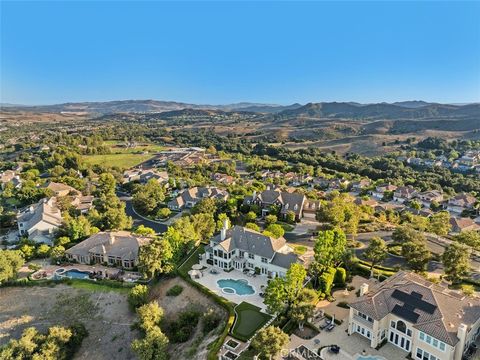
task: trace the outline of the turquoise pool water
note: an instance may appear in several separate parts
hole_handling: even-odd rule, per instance
[[[218,286],[222,289],[224,293],[232,294],[234,293],[238,295],[251,295],[255,293],[254,288],[246,280],[222,279],[217,281]]]
[[[89,272],[85,272],[74,269],[60,273],[62,274],[56,274],[59,278],[66,277],[74,279],[89,279]]]
[[[385,359],[383,357],[371,356],[360,356],[356,358],[358,359],[356,360],[381,360]]]

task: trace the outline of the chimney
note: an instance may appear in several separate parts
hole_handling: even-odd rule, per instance
[[[32,206],[29,207],[29,212],[32,213],[34,213],[34,207]]]
[[[267,185],[266,190],[270,190],[270,185]]]
[[[228,227],[228,219],[224,219],[223,222],[223,228],[222,228],[220,233],[220,237],[222,241],[226,239],[226,234]]]
[[[254,190],[252,196],[252,201],[256,201],[255,200],[257,196],[257,194],[256,190]]]
[[[359,291],[360,289],[359,295],[362,296],[368,293],[369,289],[369,285],[367,283],[363,283],[360,287]]]
[[[109,233],[109,237],[108,241],[109,245],[113,245],[115,241],[115,237],[113,233],[111,232]]]
[[[459,340],[458,344],[455,348],[455,359],[459,359],[462,358],[463,353],[465,346],[467,337],[467,333],[468,329],[467,325],[460,323],[458,327],[457,334],[457,336]]]

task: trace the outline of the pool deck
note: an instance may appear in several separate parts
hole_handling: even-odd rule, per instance
[[[334,354],[330,353],[327,348],[323,349],[321,353],[322,360],[355,360],[359,357],[363,357],[373,356],[379,359],[398,360],[406,360],[407,352],[403,351],[392,344],[388,343],[383,346],[378,350],[370,347],[367,339],[356,333],[349,336],[346,331],[349,323],[345,321],[342,325],[338,325],[331,332],[323,331],[313,338],[308,340],[303,339],[293,334],[290,337],[289,349],[295,349],[302,345],[304,345],[311,350],[316,352],[319,347],[337,344],[340,348],[340,354]],[[315,343],[315,340],[319,341],[321,343]]]
[[[263,302],[263,298],[259,296],[260,291],[262,293],[261,286],[267,286],[267,277],[259,275],[250,277],[237,270],[233,270],[230,272],[226,272],[217,268],[219,274],[210,274],[211,265],[202,271],[203,276],[199,278],[193,279],[195,281],[206,287],[216,294],[236,304],[238,304],[245,301],[258,307],[264,311],[266,311],[266,306]],[[230,294],[223,292],[221,288],[218,286],[217,281],[222,279],[245,280],[255,289],[255,293],[251,295],[244,295]]]
[[[122,270],[121,269],[102,266],[103,265],[95,265],[95,266],[80,264],[67,264],[65,265],[46,265],[32,275],[32,278],[36,280],[45,279],[52,279],[56,271],[60,269],[65,269],[65,271],[74,270],[78,270],[84,272],[97,272],[101,271],[102,274],[115,275]]]

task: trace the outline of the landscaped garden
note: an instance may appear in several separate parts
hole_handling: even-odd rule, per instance
[[[120,154],[109,154],[89,155],[85,155],[82,157],[84,161],[91,165],[97,165],[113,167],[117,167],[121,169],[127,169],[136,166],[141,163],[148,160],[154,156],[150,154],[122,153]]]
[[[271,316],[265,313],[261,312],[259,308],[251,304],[245,302],[241,302],[235,309],[237,317],[233,328],[231,332],[234,337],[240,340],[245,341],[252,337],[256,332],[259,329],[267,323],[271,318]]]

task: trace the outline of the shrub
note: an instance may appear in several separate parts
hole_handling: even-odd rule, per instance
[[[166,293],[167,296],[177,296],[181,294],[183,290],[183,287],[180,285],[175,285],[169,289]]]
[[[349,307],[348,303],[344,301],[339,301],[341,302],[338,302],[337,306],[342,308],[349,309]]]
[[[148,300],[148,287],[145,285],[135,285],[130,291],[128,295],[128,302],[131,308],[134,309],[146,304]]]
[[[320,291],[328,295],[331,293],[332,283],[333,285],[335,275],[336,273],[336,269],[334,268],[330,268],[322,274],[319,279],[320,281]]]
[[[335,285],[344,285],[346,281],[346,270],[343,268],[340,267],[336,269],[334,280]]]
[[[188,310],[179,314],[178,321],[173,321],[167,324],[165,330],[168,335],[168,337],[172,343],[182,343],[188,341],[194,333],[201,315],[198,311]]]
[[[461,289],[463,293],[467,296],[471,296],[474,295],[475,291],[475,289],[473,285],[466,284],[462,284],[464,285],[461,285]]]
[[[205,336],[207,334],[216,328],[217,328],[221,321],[221,317],[217,314],[211,309],[203,316],[202,331]]]

